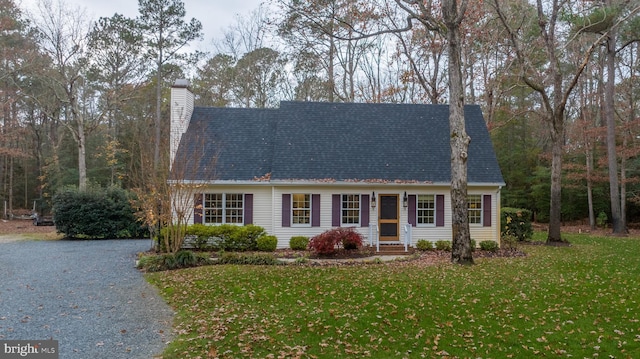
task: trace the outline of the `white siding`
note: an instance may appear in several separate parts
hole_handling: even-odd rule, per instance
[[[388,185],[375,187],[363,186],[335,185],[326,184],[315,186],[273,186],[261,184],[256,186],[246,185],[220,185],[205,187],[199,192],[208,193],[236,193],[253,194],[253,223],[264,228],[270,234],[275,235],[278,239],[278,248],[288,248],[290,238],[294,236],[306,236],[311,237],[332,228],[332,194],[363,194],[371,196],[374,191],[377,197],[381,194],[395,194],[399,195],[400,233],[400,240],[404,241],[404,225],[408,223],[409,210],[403,206],[402,202],[405,191],[409,195],[427,194],[438,195],[444,195],[444,226],[420,226],[412,227],[412,236],[410,245],[414,246],[419,239],[425,239],[434,242],[440,240],[452,240],[451,223],[451,199],[448,187],[438,186],[398,186]],[[282,195],[294,193],[320,194],[320,227],[282,227]],[[469,194],[491,195],[491,227],[484,227],[480,224],[470,226],[471,238],[479,242],[485,240],[499,240],[499,192],[497,187],[469,188]],[[369,212],[370,227],[362,227],[362,223],[355,229],[365,237],[368,244],[371,226],[376,229],[379,205],[372,209],[370,205],[360,209]],[[192,216],[189,223],[193,223]]]

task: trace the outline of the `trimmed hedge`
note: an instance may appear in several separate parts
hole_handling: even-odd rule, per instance
[[[421,251],[426,251],[435,249],[432,242],[425,239],[419,239],[416,243],[416,248]]]
[[[260,251],[268,252],[272,252],[276,250],[278,241],[276,236],[270,235],[263,235],[257,239],[257,249]]]
[[[446,240],[439,240],[435,242],[435,247],[437,250],[450,251],[452,250],[452,241]]]
[[[254,225],[239,226],[230,224],[214,225],[193,224],[186,227],[186,236],[192,238],[194,248],[200,250],[209,250],[218,251],[222,250],[229,251],[253,251],[258,250],[258,238],[262,237],[266,235],[264,228]]]
[[[533,229],[531,220],[532,216],[532,212],[527,209],[505,207],[501,209],[501,236],[514,236],[520,241],[527,241],[531,239],[533,234]]]
[[[290,238],[290,240],[289,245],[292,250],[306,250],[308,246],[309,242],[309,237],[303,236],[294,236]]]
[[[114,187],[88,189],[82,192],[75,189],[66,189],[56,194],[53,198],[53,211],[57,231],[70,238],[103,239],[126,238],[142,238],[148,235],[148,229],[135,219],[135,209],[131,206],[132,194],[120,188]]]

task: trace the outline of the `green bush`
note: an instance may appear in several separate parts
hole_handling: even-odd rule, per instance
[[[512,208],[506,207],[501,209],[501,236],[509,235],[513,235],[520,241],[526,241],[530,240],[533,234],[533,229],[531,220],[532,214],[530,210],[526,209]]]
[[[278,241],[276,236],[270,235],[263,235],[257,239],[257,247],[258,251],[271,252],[275,251],[276,250]]]
[[[437,242],[436,240],[435,246],[437,250],[450,251],[451,251],[452,247],[452,242],[447,240],[438,240]]]
[[[190,251],[182,250],[174,254],[151,255],[143,256],[138,260],[137,268],[145,270],[149,272],[154,272],[177,269],[193,267],[212,264],[212,262],[207,253],[194,253]]]
[[[289,243],[291,249],[294,250],[306,250],[308,246],[309,242],[309,237],[303,236],[292,236]]]
[[[606,228],[608,222],[608,218],[607,214],[603,211],[600,211],[596,219],[596,223],[598,227],[602,228]]]
[[[480,241],[479,246],[480,244],[480,249],[487,251],[494,252],[498,251],[499,247],[498,243],[495,241],[490,240],[486,240],[484,241]]]
[[[90,188],[85,191],[79,191],[75,189],[66,189],[56,194],[53,199],[53,211],[57,231],[70,238],[109,239],[118,238],[141,238],[148,235],[148,230],[135,219],[135,210],[131,205],[132,195],[123,189],[115,187],[109,188]]]
[[[470,244],[471,250],[472,252],[476,250],[477,244],[476,240],[474,239],[470,239]]]
[[[210,250],[217,251],[221,250],[228,251],[252,251],[258,249],[257,239],[267,234],[263,228],[255,225],[248,225],[242,226],[229,224],[213,225],[194,224],[187,227],[186,232],[186,236],[195,236],[195,248],[202,250]]]
[[[416,248],[421,251],[425,251],[432,250],[434,249],[433,244],[432,242],[425,239],[419,239],[416,243]]]
[[[276,257],[272,254],[261,253],[249,254],[233,252],[224,252],[218,259],[216,263],[221,264],[227,264],[250,265],[281,265],[282,263],[276,259]]]

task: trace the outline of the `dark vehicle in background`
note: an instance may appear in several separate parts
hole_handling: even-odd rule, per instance
[[[35,226],[51,226],[55,224],[52,212],[52,207],[48,200],[42,199],[34,200],[34,202],[31,217]]]

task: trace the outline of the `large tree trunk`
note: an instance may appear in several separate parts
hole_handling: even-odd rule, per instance
[[[547,240],[547,244],[555,244],[562,242],[561,233],[561,183],[562,161],[564,137],[563,115],[555,113],[549,121],[552,144],[551,188],[550,195],[550,218],[548,235]]]
[[[587,188],[588,202],[589,224],[591,230],[595,229],[596,224],[595,220],[595,216],[593,202],[593,186],[592,182],[593,164],[593,156],[591,146],[587,144],[586,149],[586,156]]]
[[[83,120],[79,119],[78,122],[77,132],[78,158],[79,180],[79,191],[85,191],[87,187],[87,179],[86,156],[86,139]]]
[[[470,235],[468,219],[467,190],[467,167],[468,147],[470,139],[465,130],[464,105],[464,95],[462,77],[460,30],[460,18],[458,12],[456,0],[443,1],[443,15],[448,32],[447,32],[449,55],[449,87],[450,101],[449,110],[451,157],[451,192],[452,214],[452,262],[463,264],[473,264],[473,260],[470,242]]]
[[[604,116],[606,120],[607,128],[607,149],[609,173],[609,180],[612,226],[613,234],[621,235],[627,232],[624,223],[621,219],[622,215],[621,211],[616,148],[616,127],[614,101],[615,89],[615,63],[616,51],[615,47],[616,41],[616,36],[615,29],[612,29],[607,39],[606,46],[607,51],[606,54],[607,80],[605,87]]]

